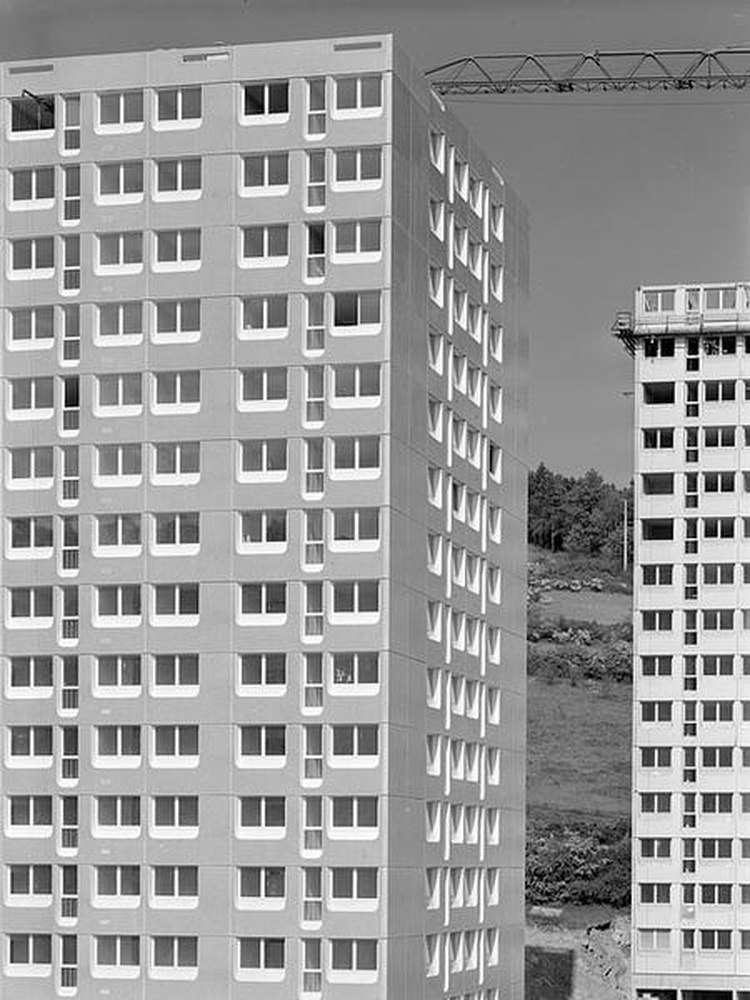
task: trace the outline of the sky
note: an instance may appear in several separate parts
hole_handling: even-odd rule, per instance
[[[631,308],[637,285],[750,279],[750,90],[718,94],[561,95],[540,98],[496,97],[451,102],[454,111],[472,130],[531,212],[532,291],[528,320],[531,340],[530,397],[530,466],[543,463],[557,471],[574,475],[594,466],[613,482],[626,483],[632,468],[632,363],[610,332],[615,310]],[[393,31],[399,43],[425,70],[466,54],[750,46],[750,7],[745,0],[487,0],[113,0],[0,0],[0,60],[149,48],[191,46],[214,42],[238,43]]]

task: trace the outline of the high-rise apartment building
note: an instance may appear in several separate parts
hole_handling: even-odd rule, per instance
[[[620,333],[635,358],[635,564],[633,824],[634,851],[633,948],[634,997],[648,1000],[750,1000],[750,287],[746,283],[645,287],[636,292],[635,317],[620,317]]]
[[[526,212],[465,130],[447,113],[389,36],[65,58],[2,66],[0,112],[2,279],[2,876],[2,1000],[261,997],[265,1000],[521,1000],[523,951],[525,511],[525,347],[521,311],[529,283]]]

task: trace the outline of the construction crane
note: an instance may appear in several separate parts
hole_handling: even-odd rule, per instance
[[[706,50],[654,50],[572,53],[473,55],[456,59],[428,71],[426,77],[438,95],[450,97],[487,95],[595,93],[599,92],[744,90],[750,85],[750,47],[729,47]]]

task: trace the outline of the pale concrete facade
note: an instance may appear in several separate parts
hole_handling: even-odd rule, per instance
[[[623,322],[624,340],[635,355],[635,468],[633,854],[633,995],[641,1000],[742,1000],[750,999],[750,800],[747,768],[750,763],[750,486],[750,302],[747,284],[695,285],[641,287],[636,294],[635,323]]]
[[[441,107],[389,36],[78,57],[3,66],[1,103],[3,387],[2,907],[3,997],[197,997],[521,1000],[523,993],[523,840],[525,704],[525,336],[521,311],[529,287],[526,213],[464,129]]]

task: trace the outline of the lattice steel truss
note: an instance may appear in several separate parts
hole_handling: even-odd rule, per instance
[[[436,93],[447,96],[472,96],[490,94],[582,93],[675,90],[683,91],[724,89],[741,90],[750,85],[750,47],[729,47],[709,50],[618,51],[613,52],[479,55],[460,58],[429,70],[426,75]]]

